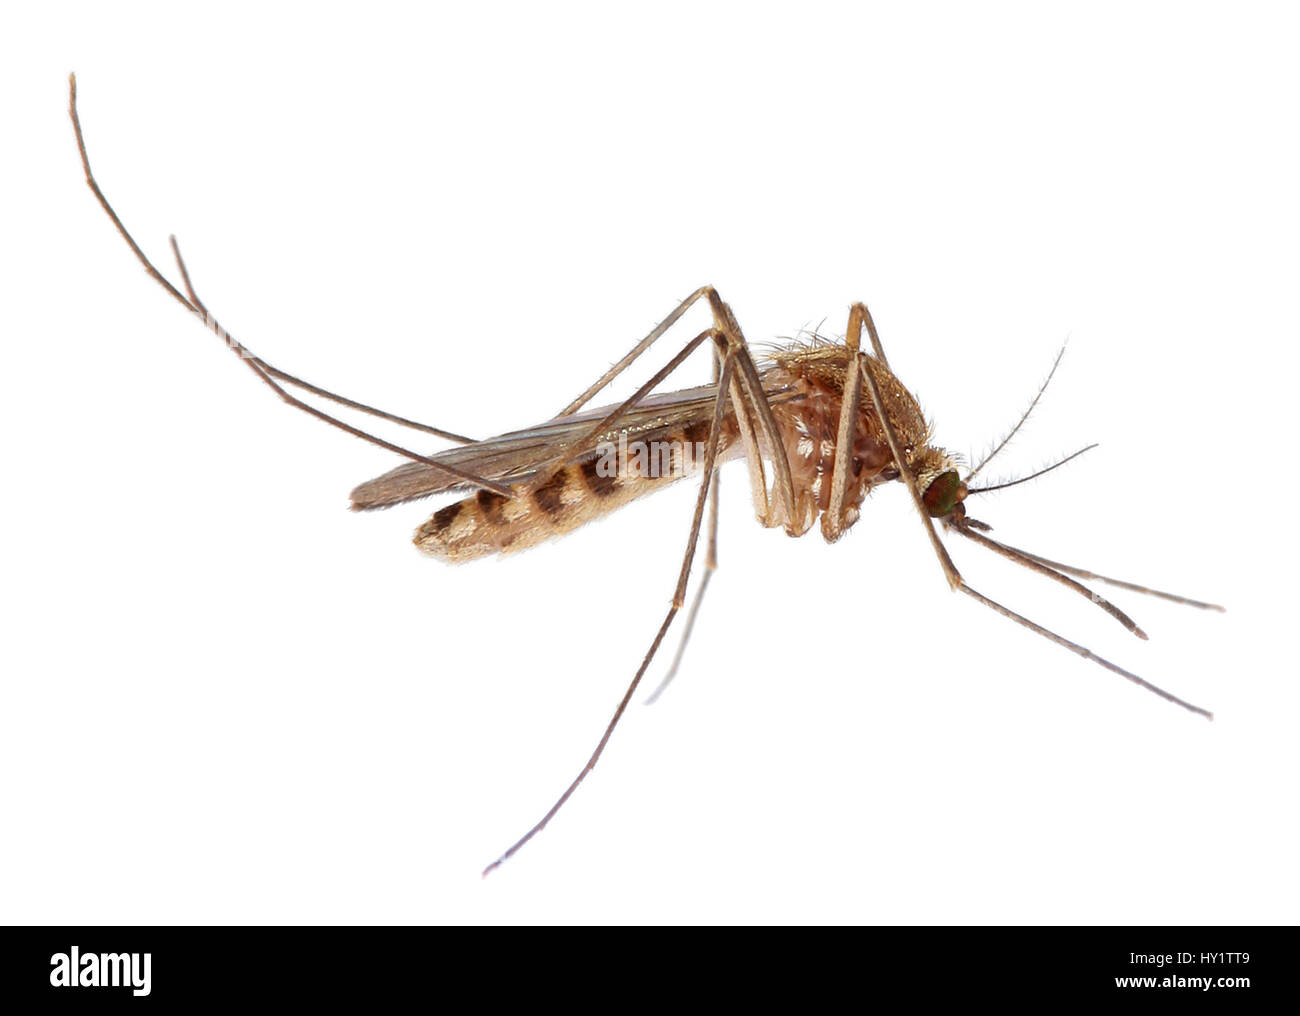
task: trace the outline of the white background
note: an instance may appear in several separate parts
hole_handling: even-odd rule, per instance
[[[4,619],[0,725],[0,917],[9,922],[1290,922],[1297,920],[1294,430],[1298,256],[1295,25],[1285,5],[708,5],[645,4],[635,14],[593,5],[250,6],[46,6],[8,21],[0,64],[3,89]],[[900,486],[876,494],[852,534],[834,547],[757,527],[739,465],[723,472],[722,562],[679,682],[656,708],[633,708],[598,769],[547,831],[488,881],[477,873],[546,809],[587,757],[666,609],[692,507],[687,485],[523,556],[453,568],[418,555],[408,538],[437,502],[358,517],[346,511],[346,492],[395,460],[283,406],[142,274],[83,184],[65,108],[71,69],[98,178],[144,247],[170,272],[166,235],[178,234],[201,295],[236,336],[273,362],[354,397],[476,436],[550,417],[698,284],[715,283],[755,343],[818,325],[840,334],[850,301],[870,302],[894,368],[937,421],[939,444],[976,454],[1015,421],[1068,336],[1066,360],[1043,404],[993,474],[1024,472],[1092,440],[1102,447],[1053,476],[970,505],[1007,540],[1061,559],[1228,604],[1223,616],[1116,593],[1152,637],[1141,644],[1085,602],[963,544],[953,554],[974,586],[1217,714],[1209,724],[949,593]],[[683,368],[682,386],[708,375],[704,358]]]

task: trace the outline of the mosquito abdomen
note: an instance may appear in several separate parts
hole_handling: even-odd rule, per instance
[[[660,467],[647,469],[633,456],[595,457],[563,467],[541,483],[512,485],[510,498],[485,489],[436,511],[415,533],[414,542],[421,551],[448,561],[462,562],[497,553],[514,553],[570,532],[595,519],[697,471],[703,460],[703,442],[696,439],[707,436],[708,425],[703,424],[664,436],[652,445],[668,449]]]

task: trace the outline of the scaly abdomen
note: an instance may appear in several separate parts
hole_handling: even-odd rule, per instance
[[[496,553],[515,553],[569,532],[632,501],[702,469],[709,424],[701,422],[649,441],[610,446],[612,453],[565,466],[535,488],[528,484],[513,485],[510,498],[485,489],[436,511],[415,533],[414,542],[421,551],[448,561],[461,562]]]

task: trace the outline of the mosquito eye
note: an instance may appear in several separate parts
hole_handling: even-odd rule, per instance
[[[955,505],[964,498],[967,492],[960,480],[958,472],[953,469],[941,474],[930,483],[922,496],[923,501],[930,516],[936,518],[942,518],[951,513]]]

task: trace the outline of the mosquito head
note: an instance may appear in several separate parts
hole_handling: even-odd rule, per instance
[[[965,516],[963,501],[968,493],[952,458],[940,449],[926,446],[912,464],[917,480],[917,486],[928,514],[933,518],[958,521]]]
[[[964,517],[965,511],[963,500],[967,495],[967,489],[956,470],[947,470],[936,477],[926,486],[922,493],[922,500],[930,516],[937,519],[959,518]]]

